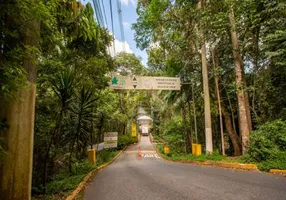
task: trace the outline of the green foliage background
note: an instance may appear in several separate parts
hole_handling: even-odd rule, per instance
[[[277,120],[272,122],[268,122],[259,127],[257,130],[252,132],[250,136],[250,141],[247,152],[246,159],[259,163],[260,169],[264,170],[268,170],[273,168],[276,169],[286,169],[286,122],[281,120]]]

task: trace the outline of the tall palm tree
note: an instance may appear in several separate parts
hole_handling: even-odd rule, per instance
[[[191,151],[190,134],[188,130],[187,129],[186,110],[185,111],[186,95],[186,90],[182,89],[185,87],[182,87],[180,92],[173,91],[169,91],[164,97],[164,99],[167,103],[168,104],[172,104],[178,107],[180,107],[181,111],[181,114],[183,119],[184,129],[185,143],[185,147],[186,153],[190,153]]]
[[[72,170],[72,156],[74,152],[74,151],[76,147],[78,155],[85,150],[87,146],[90,141],[90,134],[92,123],[92,119],[93,119],[95,115],[93,111],[94,102],[98,99],[94,96],[94,95],[93,91],[91,89],[83,87],[80,92],[77,99],[73,103],[70,108],[71,114],[70,114],[72,125],[72,130],[67,133],[66,136],[66,141],[68,141],[70,145],[69,168],[70,173]]]
[[[57,113],[56,120],[56,124],[51,134],[51,136],[46,152],[44,160],[43,173],[43,193],[47,192],[46,191],[47,171],[47,165],[51,148],[53,143],[58,147],[61,139],[61,135],[60,135],[62,123],[66,112],[69,106],[71,101],[74,94],[75,76],[74,72],[67,70],[55,75],[56,76],[49,81],[52,85],[53,90],[58,97],[61,103],[61,107],[59,113]]]

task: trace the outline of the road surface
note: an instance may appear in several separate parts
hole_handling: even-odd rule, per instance
[[[86,188],[84,192],[84,199],[87,200],[182,200],[186,199],[191,200],[215,200],[219,199],[232,200],[286,200],[286,178],[282,176],[258,172],[238,171],[227,169],[213,167],[167,162],[158,157],[148,137],[142,137],[139,145],[130,147],[115,161],[97,174]],[[138,159],[138,147],[141,147],[142,157]]]

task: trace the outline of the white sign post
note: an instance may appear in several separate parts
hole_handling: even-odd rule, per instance
[[[117,147],[118,133],[116,132],[107,132],[105,133],[104,134],[104,148],[115,148]]]
[[[180,78],[168,77],[158,77],[138,76],[113,76],[110,83],[110,87],[111,89],[122,90],[134,89],[139,90],[180,90],[181,86],[180,82]]]

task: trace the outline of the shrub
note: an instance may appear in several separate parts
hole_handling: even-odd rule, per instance
[[[270,160],[262,161],[262,162],[258,164],[258,168],[263,171],[269,171],[271,169],[286,169],[286,152],[281,152],[278,156],[278,157],[268,159]]]
[[[65,179],[61,180],[54,181],[47,184],[47,193],[50,194],[54,194],[60,192],[64,192],[74,190],[78,185],[84,178],[87,175],[85,174],[81,174],[83,175],[79,175],[67,177]]]
[[[96,166],[89,163],[88,160],[80,160],[82,161],[75,162],[73,165],[73,174],[77,175],[82,174],[86,174],[90,172],[91,171],[96,168]]]
[[[286,169],[286,122],[281,120],[277,120],[275,121],[266,123],[258,128],[258,130],[254,131],[250,134],[250,139],[247,151],[246,157],[248,161],[252,161],[259,162],[260,169],[265,170],[272,168]]]
[[[134,144],[134,143],[138,142],[138,138],[136,137],[132,137],[132,136],[128,134],[126,135],[122,135],[118,136],[118,149],[122,149],[130,144]]]
[[[158,135],[158,133],[152,133],[153,141],[156,143],[163,143],[163,139],[161,135]]]
[[[168,122],[165,126],[164,138],[165,140],[168,144],[169,145],[172,152],[184,152],[184,137],[183,126],[181,117],[175,117],[168,121]]]
[[[102,164],[110,161],[116,153],[117,152],[113,149],[104,149],[98,152],[97,153],[97,154],[96,162],[97,166],[103,165]]]

